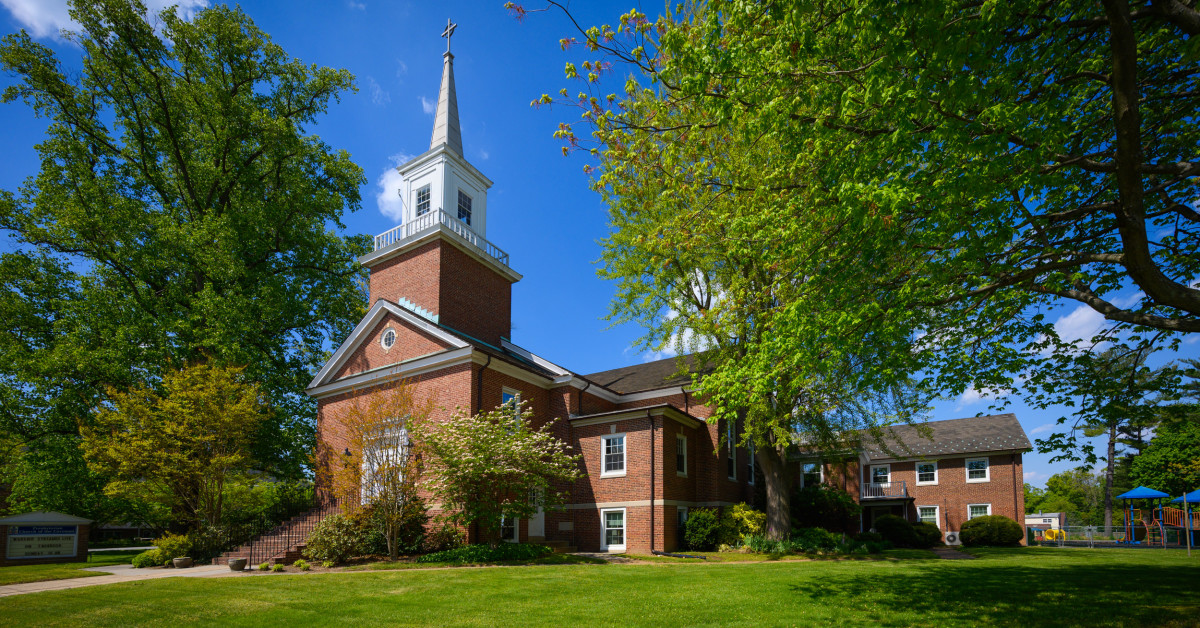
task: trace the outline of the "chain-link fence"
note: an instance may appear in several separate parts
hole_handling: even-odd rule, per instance
[[[1029,531],[1029,543],[1045,546],[1072,547],[1100,547],[1177,548],[1186,546],[1186,531],[1181,528],[1158,525],[1146,525],[1139,521],[1130,526],[1113,526],[1109,529],[1102,526],[1066,526],[1056,529],[1039,530],[1031,527]],[[1193,531],[1193,545],[1200,540],[1200,532]]]

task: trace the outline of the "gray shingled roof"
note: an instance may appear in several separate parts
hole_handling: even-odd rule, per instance
[[[583,378],[620,394],[627,394],[690,384],[691,380],[689,373],[680,373],[679,358],[668,358],[662,360],[600,372],[582,376]],[[688,372],[693,370],[697,361],[695,354],[681,357]]]
[[[867,438],[863,443],[864,452],[870,460],[915,456],[930,456],[995,451],[1027,450],[1033,447],[1014,413],[1003,414],[930,422],[924,424],[932,433],[930,439],[919,433],[916,427],[906,425],[885,429],[885,441],[890,453],[879,444]],[[897,445],[896,440],[904,445]]]

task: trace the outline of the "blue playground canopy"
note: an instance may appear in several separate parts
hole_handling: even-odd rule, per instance
[[[1186,494],[1186,500],[1189,505],[1194,504],[1200,505],[1200,489],[1199,489]],[[1181,503],[1184,501],[1184,497],[1182,496],[1171,501],[1171,503]]]
[[[1143,486],[1140,486],[1116,497],[1119,499],[1160,499],[1170,497],[1167,493],[1154,490]]]

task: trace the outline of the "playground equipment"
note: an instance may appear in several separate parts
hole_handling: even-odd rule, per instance
[[[1165,493],[1144,487],[1139,487],[1116,497],[1126,501],[1128,505],[1125,521],[1125,536],[1121,543],[1155,545],[1166,547],[1168,543],[1168,532],[1173,533],[1173,542],[1183,546],[1187,540],[1189,546],[1197,541],[1195,535],[1200,526],[1196,513],[1191,512],[1191,506],[1200,500],[1200,490],[1171,501],[1184,503],[1183,509],[1163,505],[1162,500],[1171,496]],[[1157,500],[1157,503],[1148,508],[1134,508],[1134,500]]]

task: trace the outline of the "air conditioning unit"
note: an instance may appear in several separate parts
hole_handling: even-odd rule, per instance
[[[948,531],[945,536],[945,543],[952,546],[957,545],[961,545],[960,535],[958,531]]]

